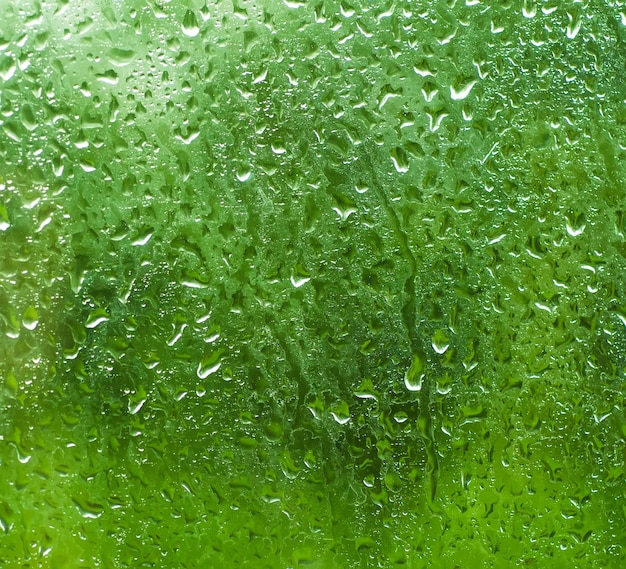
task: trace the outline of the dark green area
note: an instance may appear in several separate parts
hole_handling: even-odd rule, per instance
[[[626,564],[625,454],[626,358],[626,118],[624,78],[626,9],[617,1],[548,1],[241,2],[62,0],[39,2],[0,0],[0,493],[0,566],[8,568],[262,567],[621,568]]]

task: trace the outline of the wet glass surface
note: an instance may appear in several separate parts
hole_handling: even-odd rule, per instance
[[[626,562],[625,508],[626,233],[626,6],[621,0],[593,1],[242,1],[0,0],[0,564],[4,567],[54,568],[197,567],[468,567],[623,567]]]

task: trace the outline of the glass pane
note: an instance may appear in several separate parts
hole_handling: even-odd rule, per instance
[[[29,568],[370,567],[622,567],[626,562],[625,478],[626,262],[626,70],[626,9],[621,1],[491,0],[266,0],[0,0],[0,566]]]

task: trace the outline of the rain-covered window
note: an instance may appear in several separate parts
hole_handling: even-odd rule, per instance
[[[621,568],[626,566],[626,236],[626,4],[616,0],[0,0],[0,567],[33,569],[212,568]]]

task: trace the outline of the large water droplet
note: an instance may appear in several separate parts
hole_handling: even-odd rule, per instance
[[[92,312],[87,319],[85,323],[85,327],[89,329],[93,329],[100,325],[100,324],[109,320],[109,314],[103,309],[99,308]]]
[[[440,354],[444,354],[448,349],[450,344],[449,339],[443,330],[440,329],[435,332],[432,339],[432,346],[436,353]]]
[[[188,9],[183,19],[182,26],[182,30],[184,34],[190,37],[194,37],[198,35],[200,30],[197,19],[195,13]]]
[[[204,379],[218,371],[221,366],[220,355],[219,351],[211,354],[202,359],[198,366],[197,371],[197,375],[200,379]]]
[[[461,82],[450,86],[450,95],[453,100],[462,100],[468,97],[472,89],[477,82],[475,79],[466,83]]]
[[[237,170],[236,175],[237,179],[241,182],[244,182],[251,178],[252,172],[248,164],[241,164]]]
[[[22,323],[25,328],[29,330],[33,330],[37,327],[39,320],[38,314],[36,308],[33,306],[29,306],[25,311],[23,315]]]
[[[114,48],[107,53],[107,58],[109,62],[113,65],[117,67],[122,67],[128,65],[133,62],[136,56],[136,52],[130,49]]]
[[[424,362],[418,355],[414,355],[412,363],[410,367],[405,374],[404,379],[406,388],[410,391],[421,391],[424,375],[423,371],[424,367]]]

